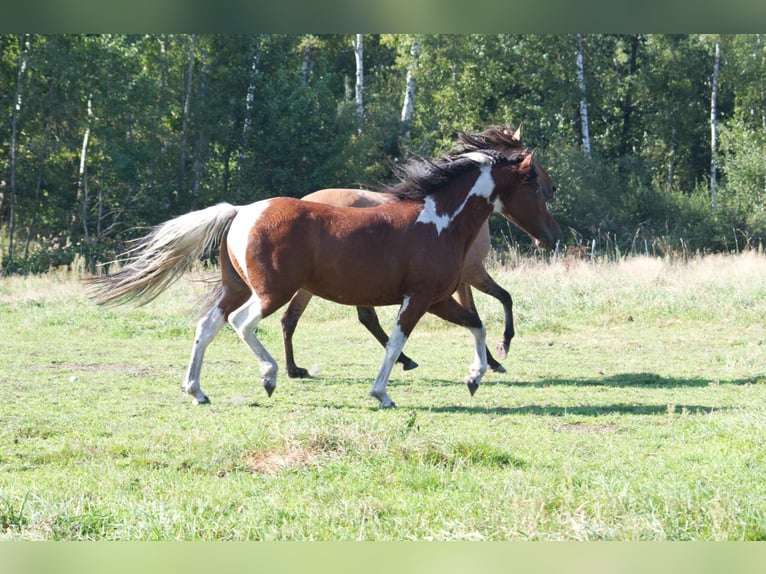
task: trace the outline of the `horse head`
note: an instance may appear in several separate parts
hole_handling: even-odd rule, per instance
[[[524,231],[534,239],[537,245],[547,248],[553,248],[561,236],[560,227],[548,209],[548,202],[554,198],[556,187],[548,174],[538,162],[535,151],[524,150],[511,156],[507,162],[500,162],[493,171],[493,178],[495,182],[495,210]]]

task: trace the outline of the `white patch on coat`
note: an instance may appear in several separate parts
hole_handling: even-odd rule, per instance
[[[483,197],[489,201],[495,186],[491,173],[491,158],[483,154],[477,152],[473,152],[465,155],[463,157],[478,156],[469,158],[481,164],[479,176],[463,202],[453,213],[449,213],[441,214],[437,213],[437,206],[433,196],[427,196],[425,200],[424,205],[415,223],[432,224],[436,227],[439,236],[462,211],[471,197]],[[497,210],[497,204],[494,209]]]
[[[233,260],[237,262],[238,266],[244,270],[246,267],[246,254],[249,242],[250,231],[256,224],[262,214],[270,204],[270,200],[263,200],[241,208],[233,220],[229,229],[227,240],[228,246]]]

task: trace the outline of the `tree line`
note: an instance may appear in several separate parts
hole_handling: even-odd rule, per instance
[[[762,35],[210,35],[188,34],[116,35],[70,35],[0,34],[0,213],[2,270],[7,273],[37,271],[68,263],[79,253],[91,264],[109,259],[124,241],[173,216],[223,200],[239,204],[277,195],[300,196],[325,186],[377,186],[392,179],[394,165],[413,155],[436,156],[449,146],[459,131],[478,131],[497,123],[521,124],[525,142],[536,148],[560,190],[552,209],[562,226],[566,246],[582,247],[606,240],[623,249],[723,251],[758,245],[766,230],[766,49]],[[492,218],[494,239],[524,243],[524,238],[510,226]]]

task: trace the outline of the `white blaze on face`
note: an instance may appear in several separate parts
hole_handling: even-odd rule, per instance
[[[432,224],[436,227],[437,233],[439,236],[462,211],[471,197],[482,197],[489,201],[494,188],[494,181],[491,176],[492,160],[487,155],[476,152],[472,152],[462,155],[480,164],[481,164],[479,176],[463,202],[453,213],[447,213],[441,214],[437,213],[437,207],[433,196],[428,196],[425,201],[424,206],[416,221],[417,223]],[[494,210],[498,210],[498,202],[496,199]]]
[[[232,257],[242,269],[246,269],[246,253],[249,241],[249,235],[251,230],[270,203],[270,200],[263,200],[241,208],[233,220],[228,232],[227,241]]]

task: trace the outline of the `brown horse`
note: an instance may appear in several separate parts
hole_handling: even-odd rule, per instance
[[[464,307],[476,313],[471,285],[499,300],[503,306],[505,315],[505,325],[502,339],[496,346],[501,359],[506,357],[511,341],[515,334],[513,315],[513,302],[510,294],[496,283],[488,273],[483,262],[491,250],[491,241],[488,220],[481,228],[469,250],[463,263],[461,282],[453,296]],[[454,157],[464,153],[486,149],[493,149],[509,156],[524,149],[520,126],[514,133],[505,125],[491,127],[477,134],[461,133],[453,148],[448,154]],[[302,378],[309,376],[308,370],[297,366],[294,356],[293,337],[297,324],[314,295],[302,288],[293,297],[282,316],[281,322],[286,362],[287,377]],[[373,207],[399,199],[395,195],[367,190],[343,188],[332,188],[317,191],[304,196],[303,200],[343,207]],[[357,307],[358,319],[385,348],[389,337],[382,328],[374,308],[368,307]],[[405,370],[414,369],[419,365],[402,351],[397,360]],[[489,369],[495,372],[504,373],[505,369],[487,349],[487,358]]]
[[[227,321],[259,360],[262,384],[270,397],[276,386],[277,363],[258,340],[254,326],[287,303],[300,288],[337,303],[366,307],[400,305],[396,323],[370,393],[382,408],[395,406],[385,388],[393,366],[417,322],[427,312],[468,328],[475,338],[475,356],[465,382],[473,395],[487,369],[485,329],[477,314],[461,306],[451,296],[460,282],[462,262],[482,226],[493,211],[503,214],[544,245],[553,246],[560,236],[560,228],[546,207],[556,188],[531,151],[524,150],[508,155],[491,148],[471,151],[437,161],[412,161],[406,165],[403,182],[389,191],[401,199],[373,208],[343,208],[288,198],[272,198],[241,207],[224,203],[177,217],[158,226],[127,253],[129,262],[112,275],[91,278],[94,295],[100,303],[128,301],[149,302],[186,271],[191,263],[220,244],[221,278],[212,307],[198,323],[184,389],[199,403],[210,402],[199,383],[205,349]]]
[[[470,310],[476,311],[471,286],[475,287],[499,300],[503,306],[505,314],[505,326],[502,339],[496,346],[501,358],[505,358],[511,341],[514,335],[513,306],[511,295],[494,281],[487,271],[483,262],[489,253],[491,248],[489,225],[485,222],[471,246],[463,263],[460,285],[453,295],[460,304]],[[302,200],[342,207],[372,207],[398,200],[395,196],[389,193],[347,188],[331,188],[317,191],[304,196]],[[293,297],[282,316],[281,322],[285,353],[287,375],[292,378],[303,378],[309,375],[307,369],[297,366],[294,357],[293,336],[298,322],[314,295],[302,288]],[[368,307],[357,307],[358,319],[385,348],[389,337],[382,328],[374,308]],[[402,351],[397,360],[405,370],[415,369],[418,365]],[[502,374],[506,370],[491,354],[488,348],[487,357],[489,369]]]

